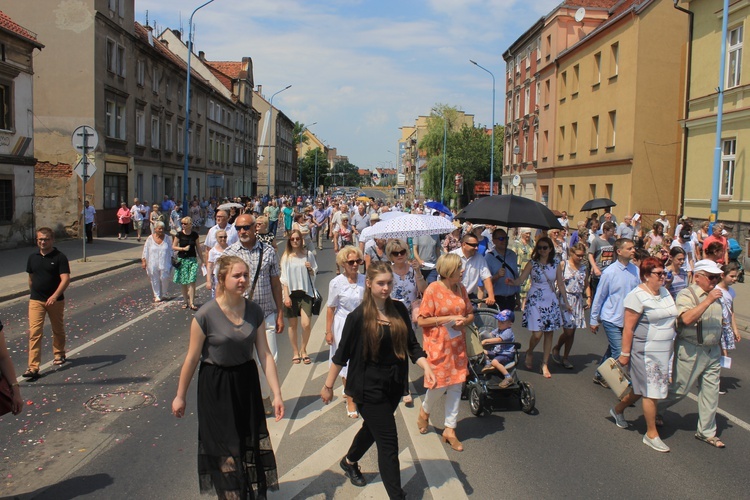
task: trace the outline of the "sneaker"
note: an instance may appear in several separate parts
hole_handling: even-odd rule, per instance
[[[654,439],[650,438],[645,434],[643,438],[643,443],[647,445],[655,450],[659,452],[665,453],[670,451],[670,448],[661,440],[659,436],[656,436]]]
[[[499,384],[499,388],[503,389],[508,387],[512,385],[513,381],[512,377],[505,377]]]
[[[596,375],[593,379],[593,382],[603,387],[604,388],[609,389],[609,386],[606,381],[602,378],[596,377]]]
[[[353,485],[360,487],[364,487],[366,484],[365,480],[361,473],[358,463],[356,462],[352,464],[348,464],[346,457],[343,457],[340,462],[340,466],[345,473],[346,477],[348,477]]]
[[[616,413],[616,412],[613,406],[609,411],[610,415],[614,418],[615,422],[616,425],[620,428],[625,429],[628,427],[628,423],[624,417],[624,413]]]

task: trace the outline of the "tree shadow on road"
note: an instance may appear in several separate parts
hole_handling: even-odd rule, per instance
[[[18,494],[10,496],[3,496],[1,500],[32,500],[70,500],[85,495],[92,494],[114,484],[114,478],[108,474],[101,473],[92,475],[73,477],[59,482],[53,485],[43,487],[31,492]]]

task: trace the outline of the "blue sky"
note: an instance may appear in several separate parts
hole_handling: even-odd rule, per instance
[[[388,150],[396,152],[400,126],[411,125],[419,115],[428,115],[435,103],[451,104],[475,116],[475,123],[489,126],[492,121],[492,83],[491,76],[468,62],[473,59],[494,73],[496,80],[495,122],[503,123],[505,65],[501,55],[528,27],[558,4],[558,0],[406,0],[216,0],[195,14],[195,51],[203,50],[209,60],[239,60],[245,55],[253,58],[255,83],[262,85],[266,97],[288,85],[292,87],[274,98],[274,104],[293,120],[309,124],[317,122],[311,129],[318,137],[361,168],[371,168],[396,159]],[[136,0],[136,20],[144,25],[147,11],[149,22],[161,29],[179,27],[181,18],[185,32],[190,14],[202,1],[180,0]]]

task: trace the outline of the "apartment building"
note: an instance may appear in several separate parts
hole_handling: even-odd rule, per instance
[[[262,95],[262,86],[258,86],[258,90],[254,91],[253,106],[260,117],[258,126],[260,131],[258,150],[258,194],[296,194],[297,168],[293,160],[294,148],[293,144],[294,124],[285,114],[275,107],[271,108],[270,102]]]
[[[33,94],[34,59],[44,47],[37,39],[37,34],[18,24],[6,14],[0,10],[0,106],[0,192],[0,248],[8,248],[23,244],[30,244],[35,241],[34,172],[36,161],[34,157]]]
[[[723,5],[721,0],[683,0],[679,5],[693,13],[693,35],[690,41],[690,70],[688,76],[688,104],[684,130],[685,149],[683,159],[684,170],[683,212],[690,218],[707,220],[710,214],[717,125],[718,96],[717,87],[721,85],[724,91],[724,99],[720,153],[719,192],[719,219],[735,225],[734,235],[741,243],[747,235],[746,231],[750,218],[750,179],[747,173],[746,153],[750,142],[750,108],[744,100],[750,88],[750,77],[747,71],[743,71],[747,57],[743,48],[745,27],[748,23],[750,5],[745,2],[734,2],[730,5],[727,38],[722,40]],[[720,80],[719,70],[721,43],[726,49],[725,71]]]
[[[687,32],[687,20],[668,0],[621,1],[607,12],[608,18],[580,40],[558,54],[555,60],[555,80],[550,82],[550,98],[542,101],[554,118],[539,123],[543,133],[541,160],[537,169],[538,199],[554,208],[576,214],[587,200],[598,197],[612,198],[618,205],[612,210],[618,218],[637,210],[649,217],[663,209],[673,215],[677,207],[680,132],[679,123],[683,101],[684,49]]]

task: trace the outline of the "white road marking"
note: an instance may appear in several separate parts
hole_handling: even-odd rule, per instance
[[[717,407],[717,413],[721,414],[730,421],[735,424],[748,431],[750,431],[750,424],[744,421],[730,413]],[[688,397],[694,401],[698,402],[698,397],[692,393],[688,393]]]
[[[408,483],[416,474],[416,469],[411,452],[407,448],[399,454],[399,458],[401,474],[402,486]],[[358,499],[367,500],[369,499],[376,500],[382,499],[388,496],[379,473],[373,481],[369,483],[364,489],[361,494],[357,496]]]
[[[325,375],[329,372],[330,366],[330,362],[324,362],[318,364],[315,369],[312,376],[313,380]],[[324,347],[329,347],[326,343]]]
[[[334,397],[333,401],[327,405],[324,404],[322,400],[318,399],[298,412],[292,424],[289,434],[290,436],[303,428],[307,425],[311,423],[316,419],[334,408],[338,408],[339,404],[345,399],[341,397]]]
[[[346,452],[355,435],[361,427],[361,422],[358,418],[343,432],[308,457],[278,480],[280,490],[273,492],[269,492],[269,498],[281,498],[286,499],[291,498],[299,494],[323,472],[339,462],[341,458]]]
[[[421,398],[413,396],[414,406],[410,408],[400,404],[399,409],[407,429],[416,454],[416,458],[422,467],[424,475],[433,498],[448,498],[455,500],[467,498],[463,485],[458,478],[449,458],[446,452],[446,446],[441,441],[439,435],[432,431],[425,435],[419,433],[416,422],[421,404]],[[437,486],[432,484],[434,480],[438,480],[442,483]],[[411,386],[411,394],[416,394],[415,387]]]

